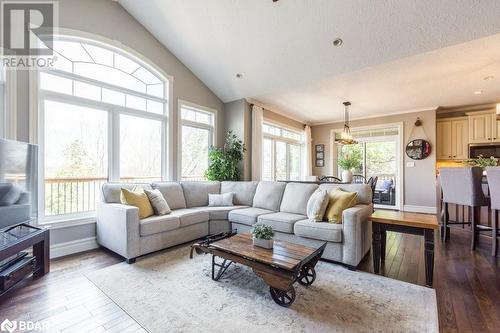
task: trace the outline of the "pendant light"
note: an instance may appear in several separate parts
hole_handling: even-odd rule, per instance
[[[352,104],[348,101],[344,102],[343,101],[344,109],[344,128],[339,139],[335,140],[336,143],[340,145],[350,145],[359,143],[357,141],[353,139],[350,128],[349,115],[349,106]]]

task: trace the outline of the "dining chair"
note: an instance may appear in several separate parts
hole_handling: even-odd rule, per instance
[[[320,176],[318,180],[321,182],[329,182],[340,183],[343,181],[339,178],[334,176]]]
[[[362,184],[366,183],[366,179],[363,175],[355,174],[352,179],[351,183]]]
[[[499,238],[498,230],[500,205],[500,167],[488,167],[486,170],[487,175],[487,179],[489,190],[491,202],[492,224],[492,256],[497,256],[498,252],[498,236]]]
[[[372,192],[372,203],[375,204],[375,191],[378,179],[378,176],[373,177],[373,176],[368,179],[367,183],[370,187]]]
[[[478,240],[479,232],[492,230],[491,228],[483,225],[479,225],[480,207],[485,206],[489,206],[489,198],[486,198],[482,189],[482,180],[483,172],[482,168],[476,167],[454,167],[449,168],[440,168],[439,172],[439,176],[442,189],[444,209],[444,213],[443,223],[441,227],[441,235],[444,242],[449,238],[450,232],[449,225],[456,224],[466,224],[471,225],[472,234],[471,249],[474,250]],[[472,210],[471,218],[471,222],[465,222],[449,221],[448,208],[448,204],[453,204],[467,206]]]

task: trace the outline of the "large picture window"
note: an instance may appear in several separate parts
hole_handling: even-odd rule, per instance
[[[263,155],[262,176],[263,180],[301,180],[301,170],[303,155],[303,135],[301,132],[285,128],[273,124],[263,123]]]
[[[206,180],[205,173],[208,168],[208,156],[209,148],[214,144],[215,134],[215,111],[209,110],[205,108],[197,107],[185,103],[181,103],[181,124],[180,129],[181,133],[180,142],[181,179],[186,180],[197,181]]]
[[[42,220],[59,218],[63,215],[86,215],[95,210],[95,204],[100,198],[100,187],[106,181],[123,181],[146,182],[166,178],[166,161],[167,145],[165,141],[168,121],[168,80],[151,66],[138,58],[120,49],[94,41],[62,37],[54,42],[55,63],[52,69],[42,69],[38,72],[39,120],[39,131],[38,138],[41,149],[40,177],[43,181],[41,186]]]

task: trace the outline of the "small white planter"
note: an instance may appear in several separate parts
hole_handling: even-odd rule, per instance
[[[350,170],[343,170],[342,173],[342,182],[349,183],[351,183],[353,178],[353,172]]]
[[[273,239],[265,240],[267,239],[261,239],[253,238],[253,245],[256,246],[268,249],[272,249],[273,247]]]

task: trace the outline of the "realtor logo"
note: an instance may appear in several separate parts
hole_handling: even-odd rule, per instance
[[[2,23],[1,42],[1,46],[4,50],[4,55],[26,56],[33,55],[43,55],[48,56],[52,55],[52,44],[55,24],[57,3],[53,1],[1,1],[1,19]],[[43,34],[43,43],[40,39]]]
[[[0,331],[5,332],[13,333],[16,329],[17,327],[17,323],[15,322],[10,321],[9,319],[5,319],[0,325]]]

